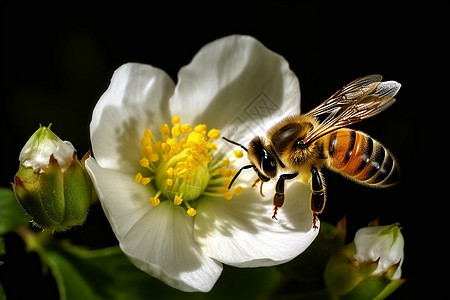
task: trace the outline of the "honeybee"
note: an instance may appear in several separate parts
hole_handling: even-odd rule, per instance
[[[319,214],[323,212],[326,201],[326,188],[324,178],[321,171],[324,167],[332,170],[358,183],[371,187],[385,188],[397,184],[399,177],[399,168],[396,159],[386,147],[379,142],[363,132],[344,127],[371,117],[383,111],[392,105],[395,101],[394,97],[402,85],[394,81],[381,82],[383,76],[374,74],[359,78],[346,85],[318,106],[307,113],[288,117],[273,125],[267,132],[265,138],[259,136],[252,139],[248,147],[224,137],[225,140],[246,150],[250,164],[241,167],[232,180],[228,187],[230,188],[243,170],[252,169],[257,173],[258,177],[253,186],[261,182],[260,192],[262,196],[262,184],[278,176],[273,199],[274,211],[272,218],[277,219],[277,211],[283,206],[285,199],[284,191],[285,187],[285,181],[297,178],[302,182],[309,183],[311,188],[310,205],[314,228],[317,228],[316,222]]]

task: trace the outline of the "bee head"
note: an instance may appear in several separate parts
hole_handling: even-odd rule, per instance
[[[261,137],[256,137],[250,141],[248,152],[248,157],[250,161],[255,167],[257,171],[259,177],[262,181],[266,182],[272,178],[276,177],[278,167],[276,158],[272,151],[264,145]]]
[[[234,182],[240,174],[242,170],[252,168],[257,174],[259,178],[262,182],[266,182],[275,177],[277,172],[277,163],[275,158],[273,154],[263,145],[261,137],[256,137],[251,141],[249,145],[249,149],[238,143],[223,137],[224,140],[240,147],[248,153],[248,157],[251,163],[250,165],[246,165],[242,167],[236,174],[230,183],[228,187],[229,189],[233,184]]]

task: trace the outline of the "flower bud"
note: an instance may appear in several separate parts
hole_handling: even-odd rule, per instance
[[[404,240],[397,223],[389,226],[382,226],[366,227],[359,230],[356,234],[353,242],[343,247],[340,251],[330,258],[325,269],[324,276],[326,285],[331,294],[339,299],[384,299],[399,287],[405,281],[401,278],[401,266],[404,256]]]
[[[32,135],[23,148],[19,156],[20,165],[13,184],[14,192],[18,201],[30,217],[36,226],[57,231],[64,231],[75,225],[79,225],[84,222],[91,200],[91,182],[85,170],[83,163],[78,160],[75,150],[71,143],[67,141],[63,141],[50,130],[50,126],[46,127],[42,126]]]

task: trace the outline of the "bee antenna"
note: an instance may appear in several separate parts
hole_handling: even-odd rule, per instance
[[[230,143],[240,147],[247,152],[248,152],[248,149],[244,146],[243,145],[229,139],[225,137],[221,137],[225,140]]]
[[[242,171],[243,170],[251,168],[253,168],[256,166],[252,165],[246,165],[242,167],[241,167],[237,173],[235,175],[231,181],[228,187],[228,189],[230,189],[234,182],[240,174]]]

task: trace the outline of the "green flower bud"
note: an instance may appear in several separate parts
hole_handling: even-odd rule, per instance
[[[405,244],[397,223],[389,226],[382,226],[366,227],[361,229],[356,233],[354,242],[342,247],[341,250],[330,258],[325,269],[324,276],[325,283],[330,293],[337,299],[384,299],[399,287],[405,281],[401,278],[401,264],[403,263],[404,253],[403,248]]]
[[[84,221],[91,202],[91,183],[83,164],[78,159],[74,148],[70,142],[62,140],[51,131],[49,127],[40,126],[38,130],[32,135],[23,148],[19,156],[20,166],[14,180],[13,188],[17,199],[32,220],[34,224],[45,229],[50,229],[56,231],[64,231],[75,225],[81,225]]]

